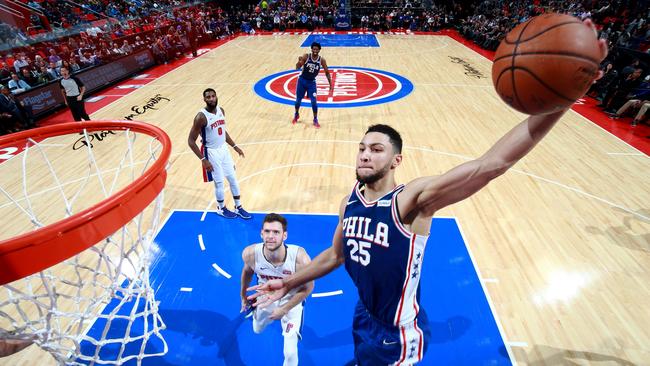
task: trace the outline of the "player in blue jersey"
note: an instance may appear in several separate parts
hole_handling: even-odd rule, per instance
[[[317,42],[311,43],[311,53],[300,56],[296,65],[296,69],[303,69],[297,81],[296,92],[295,113],[292,122],[294,125],[299,119],[299,111],[303,97],[307,93],[310,99],[313,112],[313,124],[316,128],[320,127],[317,116],[318,111],[317,98],[316,78],[322,68],[328,80],[330,88],[332,87],[332,82],[326,61],[323,57],[319,55],[322,46]]]
[[[421,361],[426,349],[429,334],[426,315],[419,305],[419,282],[425,246],[429,233],[432,217],[436,211],[467,198],[484,187],[492,180],[503,174],[534,147],[551,129],[568,109],[556,113],[530,116],[507,133],[482,156],[475,160],[464,163],[441,175],[417,178],[405,185],[397,185],[394,173],[402,161],[402,141],[398,132],[388,125],[374,125],[369,128],[360,143],[356,161],[357,182],[351,194],[340,202],[339,222],[335,231],[332,246],[316,257],[310,264],[294,275],[249,288],[258,292],[248,298],[255,299],[262,294],[268,295],[256,305],[262,307],[280,298],[292,289],[325,275],[343,264],[358,289],[359,297],[353,320],[353,332],[356,364],[360,366],[375,365],[410,365]],[[603,40],[598,40],[603,60],[607,53],[607,46]],[[601,70],[595,79],[602,76]]]

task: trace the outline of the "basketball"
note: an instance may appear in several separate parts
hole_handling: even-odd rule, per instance
[[[585,94],[599,70],[600,52],[596,35],[591,28],[575,17],[561,14],[544,14],[530,19],[511,30],[501,42],[496,52],[492,68],[492,76],[494,87],[501,98],[510,106],[520,112],[532,115],[552,113],[568,107]]]

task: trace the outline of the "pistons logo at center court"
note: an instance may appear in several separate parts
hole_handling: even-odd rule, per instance
[[[379,70],[356,67],[330,67],[329,69],[332,79],[332,88],[330,88],[326,77],[322,70],[316,79],[318,107],[339,108],[367,106],[390,102],[407,96],[413,89],[413,85],[408,79],[396,74]],[[294,105],[296,97],[296,86],[301,70],[290,70],[268,76],[257,82],[254,87],[255,92],[260,96],[268,100],[284,104]],[[305,107],[309,107],[309,96],[305,95],[303,102]]]

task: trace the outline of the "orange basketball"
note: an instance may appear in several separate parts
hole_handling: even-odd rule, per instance
[[[570,106],[579,98],[585,94],[599,70],[600,52],[596,35],[591,28],[575,17],[561,14],[546,14],[532,18],[516,27],[506,35],[496,52],[492,69],[492,77],[495,88],[500,97],[509,105],[520,112],[532,115],[551,113]]]

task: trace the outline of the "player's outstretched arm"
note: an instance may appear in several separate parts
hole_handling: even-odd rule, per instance
[[[567,110],[559,112],[547,115],[531,116],[516,126],[500,139],[482,156],[475,160],[464,163],[439,176],[419,178],[409,183],[399,197],[400,201],[400,210],[404,218],[414,211],[425,216],[431,216],[437,211],[449,205],[465,199],[483,188],[491,181],[504,173],[531,150],[548,132]]]
[[[342,199],[339,215],[339,222],[336,228],[331,247],[322,252],[312,261],[295,274],[284,279],[279,279],[268,281],[263,285],[252,286],[246,290],[251,291],[255,289],[256,293],[248,297],[249,300],[256,300],[255,306],[263,307],[283,297],[289,291],[294,288],[298,287],[323,276],[329,273],[338,267],[344,262],[342,224],[342,220],[348,197]],[[258,299],[261,295],[263,297]]]
[[[419,178],[409,183],[399,197],[400,211],[403,217],[417,215],[432,216],[436,211],[470,196],[485,186],[493,179],[503,174],[537,145],[540,140],[548,133],[568,109],[551,114],[530,116],[507,133],[492,146],[484,155],[477,159],[460,165],[454,168],[440,176]],[[607,56],[607,43],[602,39],[598,41],[602,60]],[[595,31],[593,23],[588,19],[584,22]],[[603,76],[601,70],[593,81]]]

